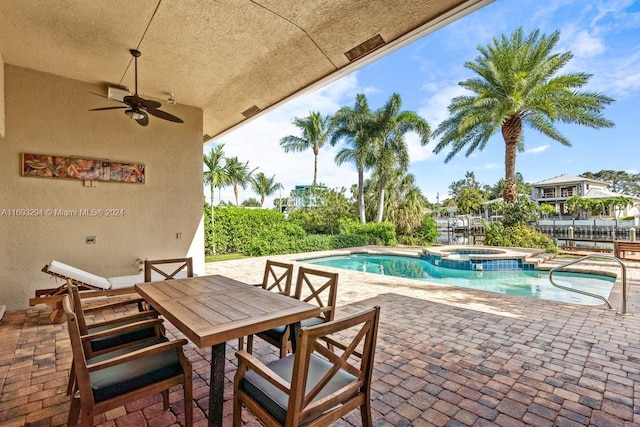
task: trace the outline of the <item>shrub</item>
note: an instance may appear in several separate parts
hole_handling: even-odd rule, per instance
[[[430,215],[425,215],[422,220],[420,227],[414,231],[414,236],[420,243],[418,244],[433,244],[436,240],[439,234],[438,230],[437,223]]]
[[[205,202],[204,205],[204,237],[205,255],[212,255],[215,253],[214,246],[214,240],[212,224],[211,217],[211,206]]]
[[[394,246],[397,244],[394,224],[386,221],[379,223],[369,223],[363,224],[356,220],[352,219],[343,219],[339,221],[339,226],[340,234],[353,235],[358,235],[364,237],[366,240],[367,244],[377,245]]]
[[[327,189],[320,187],[314,187],[310,192],[308,196],[310,200],[313,200],[314,206],[304,207],[295,209],[289,213],[288,220],[299,225],[309,234],[339,234],[338,225],[341,219],[348,218],[355,218],[354,207],[349,201],[344,194],[346,190]]]
[[[318,209],[306,208],[299,208],[289,212],[288,221],[299,226],[308,233],[313,234],[325,234],[327,228],[327,220]]]
[[[263,209],[248,209],[237,207],[216,207],[214,211],[213,227],[214,231],[213,236],[216,252],[220,254],[229,253],[249,253],[249,248],[252,240],[263,233],[276,233],[279,226],[283,228],[289,225],[282,214],[276,211]],[[304,235],[304,231],[298,227],[287,229],[289,233]]]
[[[544,249],[547,253],[557,253],[558,250],[552,239],[545,235],[522,224],[507,226],[500,222],[495,222],[491,224],[485,224],[485,244],[493,246],[515,247],[536,248]]]

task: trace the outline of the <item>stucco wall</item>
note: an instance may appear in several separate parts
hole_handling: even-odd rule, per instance
[[[164,105],[163,109],[182,118],[186,123],[178,124],[151,117],[148,127],[143,127],[125,116],[122,110],[90,112],[90,108],[118,105],[113,101],[95,96],[89,92],[105,93],[104,87],[10,65],[5,65],[6,136],[0,142],[0,302],[10,309],[26,308],[36,289],[48,288],[58,285],[39,269],[55,259],[105,277],[138,274],[137,258],[155,259],[193,256],[196,272],[204,270],[202,214],[203,195],[202,180],[202,110],[193,107]],[[85,187],[82,181],[28,177],[21,177],[21,156],[23,152],[108,159],[116,161],[145,163],[146,169],[146,184],[133,184],[98,182],[96,187]],[[47,215],[17,216],[13,211],[19,209],[57,210],[110,209],[122,210],[123,216],[84,217]],[[86,244],[85,236],[96,236],[96,244]]]
[[[4,61],[2,53],[0,51],[0,139],[4,138],[5,130],[5,103],[4,98],[5,100],[4,91]]]

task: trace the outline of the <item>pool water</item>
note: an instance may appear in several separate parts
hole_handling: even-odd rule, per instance
[[[462,270],[440,267],[418,258],[390,255],[354,254],[350,255],[300,260],[307,263],[370,273],[421,280],[432,283],[456,286],[528,297],[587,305],[596,305],[603,304],[601,300],[554,287],[548,280],[548,271],[538,270],[522,270],[478,271]],[[554,272],[554,282],[566,287],[575,288],[603,296],[608,298],[616,278],[602,275],[562,272]]]

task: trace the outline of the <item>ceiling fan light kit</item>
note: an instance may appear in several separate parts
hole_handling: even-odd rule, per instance
[[[182,119],[159,109],[163,104],[157,101],[144,99],[138,95],[138,73],[137,60],[141,53],[135,49],[131,49],[130,52],[134,59],[135,85],[135,92],[133,96],[126,89],[110,87],[107,98],[124,104],[126,106],[106,107],[91,109],[88,111],[96,111],[118,109],[125,109],[125,114],[142,126],[147,126],[149,122],[148,114],[159,118],[165,120],[177,123],[184,123]],[[167,103],[174,105],[175,103],[174,95],[172,94]],[[96,94],[99,96],[105,96]]]
[[[144,118],[145,117],[142,113],[132,110],[126,110],[125,113],[126,115],[135,120],[140,120]]]

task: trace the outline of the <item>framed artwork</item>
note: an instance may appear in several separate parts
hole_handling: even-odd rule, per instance
[[[22,153],[22,176],[54,178],[127,183],[136,183],[140,184],[145,182],[145,165],[137,163],[127,163],[80,157],[69,157],[38,154]]]

